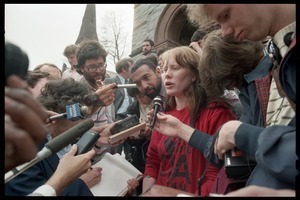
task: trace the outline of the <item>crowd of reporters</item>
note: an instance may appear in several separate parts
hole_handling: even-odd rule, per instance
[[[49,121],[49,117],[64,112],[67,105],[77,103],[88,106],[88,118],[92,119],[95,125],[92,129],[101,135],[94,148],[84,154],[76,155],[78,147],[71,144],[30,168],[5,184],[5,195],[34,195],[93,196],[89,188],[101,181],[102,168],[91,168],[93,161],[97,162],[106,152],[115,153],[118,145],[128,142],[129,149],[125,156],[133,165],[141,170],[145,178],[140,182],[134,178],[128,181],[128,196],[134,191],[136,196],[144,193],[155,184],[166,186],[191,193],[196,196],[209,196],[211,192],[230,196],[295,196],[297,170],[296,165],[296,133],[295,46],[295,4],[279,5],[238,5],[199,4],[187,6],[187,12],[191,21],[201,24],[203,19],[214,20],[221,25],[212,27],[218,31],[204,31],[200,38],[191,41],[190,47],[177,47],[165,50],[160,56],[153,52],[152,40],[143,41],[144,57],[119,70],[129,75],[122,78],[120,74],[115,77],[121,80],[136,84],[135,90],[123,88],[122,91],[130,97],[117,96],[116,82],[106,78],[106,51],[98,41],[85,41],[69,53],[65,49],[64,56],[76,56],[76,62],[69,58],[71,69],[65,74],[57,67],[50,63],[44,63],[27,73],[28,59],[23,51],[7,41],[5,48],[5,173],[34,158],[37,152],[41,150],[45,144],[80,122],[81,120],[75,122],[65,119]],[[255,157],[256,166],[243,183],[235,188],[228,184],[223,161],[225,153],[236,146],[249,155]],[[148,124],[138,137],[125,139],[111,145],[108,141],[110,130],[116,121],[131,114],[136,114]],[[253,29],[246,32],[257,22],[249,19],[238,23],[239,9],[246,11],[259,9],[263,12],[248,14],[254,17],[269,17],[269,26],[279,25],[276,29],[268,30],[267,24],[257,24],[261,28],[267,31],[263,33]],[[279,46],[281,60],[273,60],[279,56],[267,50],[262,41],[271,35],[270,43]],[[163,97],[164,110],[154,113],[153,101],[158,95]],[[134,100],[120,113],[116,103],[120,98]],[[274,94],[269,88],[273,88],[281,104],[271,107],[270,100]],[[271,74],[266,83],[267,98],[261,92],[262,88],[258,84]],[[279,16],[287,16],[280,20],[271,14],[275,9]],[[245,29],[238,35],[234,30],[240,26]],[[232,98],[228,95],[228,91],[239,91]],[[290,37],[287,43],[282,42],[288,33]],[[150,122],[154,122],[154,127],[149,127]],[[148,97],[143,104],[142,97]],[[76,78],[68,77],[77,73]],[[280,65],[274,67],[274,61]],[[123,101],[117,104],[122,105]]]

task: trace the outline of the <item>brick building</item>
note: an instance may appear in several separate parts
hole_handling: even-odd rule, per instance
[[[181,45],[189,45],[191,36],[197,28],[189,23],[185,11],[185,4],[134,4],[134,22],[133,26],[132,47],[132,51],[130,56],[135,60],[141,58],[142,48],[142,44],[143,40],[147,38],[153,40],[155,45],[155,50],[158,50],[160,48],[173,47]]]

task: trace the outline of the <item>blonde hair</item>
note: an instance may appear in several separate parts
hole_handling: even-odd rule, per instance
[[[205,24],[208,24],[213,22],[212,18],[207,14],[206,8],[206,4],[187,4],[186,9],[186,13],[189,20],[192,24],[198,27],[205,26]]]
[[[200,59],[200,55],[190,48],[186,46],[179,46],[166,51],[162,55],[163,63],[165,67],[168,63],[170,56],[174,56],[174,58],[178,64],[180,66],[184,68],[189,68],[194,75],[195,75],[195,79],[188,88],[184,91],[184,95],[188,98],[188,106],[190,111],[190,115],[191,119],[190,124],[194,128],[196,121],[200,115],[201,109],[206,106],[206,95],[203,89],[200,84],[199,63]],[[174,96],[167,96],[166,105],[166,110],[170,110],[176,108],[176,102]]]
[[[219,106],[224,106],[230,109],[230,106],[225,98],[220,95],[212,95],[208,96],[204,88],[201,83],[200,64],[202,58],[197,52],[190,48],[186,46],[179,46],[181,47],[176,47],[167,51],[163,54],[164,64],[165,66],[168,61],[170,56],[173,56],[179,66],[190,69],[191,73],[195,75],[195,80],[193,80],[189,87],[184,91],[184,94],[187,98],[188,103],[188,107],[190,111],[190,127],[194,127],[201,114],[202,109],[206,107],[213,108]],[[171,96],[167,96],[166,105],[166,111],[173,109],[176,107],[175,97]],[[211,102],[215,102],[215,105],[209,105]]]

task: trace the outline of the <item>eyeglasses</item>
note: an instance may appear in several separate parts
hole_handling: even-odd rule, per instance
[[[97,64],[93,64],[86,66],[89,72],[93,72],[92,73],[96,71],[98,68],[102,70],[106,68],[107,64],[105,63],[101,63]]]

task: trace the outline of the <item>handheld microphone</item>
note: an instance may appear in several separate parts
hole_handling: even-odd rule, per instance
[[[40,151],[39,151],[34,159],[13,169],[5,174],[5,183],[11,180],[15,177],[29,168],[38,162],[48,157],[53,154],[58,152],[72,142],[83,135],[86,132],[94,126],[94,124],[93,120],[89,118],[83,121],[64,132],[47,143],[46,143],[44,148]]]
[[[59,119],[66,118],[72,121],[77,121],[75,120],[83,119],[85,115],[86,115],[88,111],[88,107],[86,106],[84,106],[80,107],[79,103],[74,103],[76,104],[68,105],[66,106],[66,110],[67,112],[60,114],[59,114],[49,117],[49,121],[57,120]]]
[[[150,129],[153,129],[156,119],[157,116],[156,116],[158,112],[162,110],[163,109],[163,105],[164,99],[162,96],[159,95],[157,96],[153,99],[153,104],[154,112],[153,117],[150,123]]]
[[[116,84],[114,88],[137,88],[137,85],[135,84],[117,84],[117,86]]]

